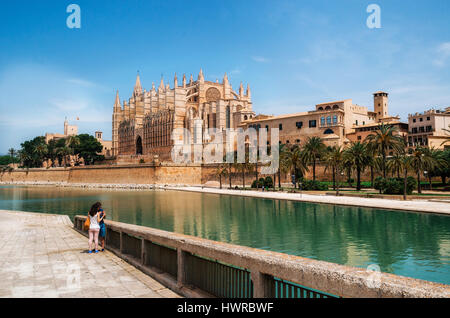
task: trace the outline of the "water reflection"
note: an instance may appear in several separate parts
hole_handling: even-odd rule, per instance
[[[143,225],[209,239],[281,252],[353,266],[366,267],[370,264],[378,264],[382,271],[450,284],[450,217],[426,214],[399,212],[352,207],[344,207],[296,202],[234,197],[230,196],[170,191],[134,191],[39,187],[0,187],[0,209],[6,209],[74,215],[87,213],[91,204],[97,201],[101,201],[110,219],[128,223]]]

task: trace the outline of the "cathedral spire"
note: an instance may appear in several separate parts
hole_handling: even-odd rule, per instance
[[[135,95],[140,95],[142,92],[142,88],[140,78],[139,71],[138,71],[135,85],[134,90]]]
[[[251,98],[251,96],[250,86],[248,83],[247,88],[246,96],[249,98]]]
[[[177,75],[175,72],[174,83],[174,87],[177,88],[178,88],[178,82]]]
[[[153,91],[157,90],[155,88],[155,84],[156,83],[152,82],[152,91]]]
[[[192,84],[193,82],[193,76],[191,73],[190,77],[190,81],[189,84]]]
[[[229,83],[227,73],[225,73],[224,76],[223,80],[223,84],[224,84],[228,85]]]
[[[204,75],[202,69],[200,69],[200,72],[198,76],[198,81],[200,82],[204,82]]]
[[[161,78],[160,84],[158,89],[164,89],[164,80],[162,75]]]
[[[243,97],[244,90],[242,81],[240,84],[239,91],[239,96],[242,97]]]
[[[183,74],[183,78],[182,82],[183,88],[186,88],[186,76],[187,75]]]
[[[116,97],[114,105],[114,109],[119,109],[121,107],[120,103],[119,92],[117,89],[116,96]]]

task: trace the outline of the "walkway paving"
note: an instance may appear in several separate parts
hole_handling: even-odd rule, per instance
[[[273,199],[323,203],[363,207],[378,208],[393,210],[399,210],[429,213],[436,213],[450,215],[450,203],[442,201],[436,202],[436,200],[431,201],[425,200],[418,200],[404,201],[388,199],[366,198],[341,196],[304,194],[296,193],[250,191],[208,188],[196,187],[174,187],[168,186],[163,189],[171,190],[197,192],[217,194],[222,194]]]
[[[92,254],[87,254],[87,239],[72,228],[72,224],[68,216],[7,211],[0,210],[0,297],[31,297],[35,298],[54,297],[75,297],[79,298],[104,297],[172,298],[180,296],[165,287],[153,279],[108,251]]]

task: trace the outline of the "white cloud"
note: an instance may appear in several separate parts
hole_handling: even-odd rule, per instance
[[[65,80],[69,83],[74,84],[87,87],[95,87],[98,85],[90,81],[77,78],[72,78]]]
[[[260,56],[252,56],[252,60],[259,63],[266,63],[270,62],[270,59]]]
[[[439,45],[436,50],[437,56],[437,58],[432,62],[437,66],[442,67],[446,65],[447,62],[450,58],[450,42],[444,42]]]

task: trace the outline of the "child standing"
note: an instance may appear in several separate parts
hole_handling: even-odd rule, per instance
[[[99,214],[100,220],[99,224],[100,228],[99,232],[99,236],[101,247],[102,248],[101,251],[103,252],[105,247],[105,243],[106,231],[104,220],[106,218],[106,214],[100,205]]]

